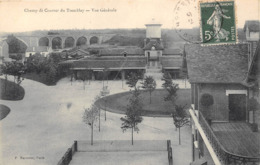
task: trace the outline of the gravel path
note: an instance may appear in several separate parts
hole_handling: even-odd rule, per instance
[[[0,150],[0,165],[47,165],[56,164],[66,151],[72,144],[74,140],[90,140],[90,130],[88,126],[82,122],[83,107],[89,107],[93,99],[100,91],[102,87],[102,81],[91,82],[91,84],[86,86],[86,90],[83,90],[83,83],[79,81],[70,83],[68,78],[64,78],[55,86],[49,86],[33,81],[25,79],[22,84],[25,90],[25,96],[23,100],[19,101],[7,101],[1,100],[1,104],[8,106],[11,110],[10,114],[0,122],[0,141],[1,145]],[[143,122],[139,125],[140,132],[134,135],[134,139],[139,140],[165,140],[170,139],[172,142],[174,162],[179,165],[184,164],[189,164],[191,157],[191,151],[190,128],[186,127],[182,129],[182,145],[178,147],[178,133],[176,132],[171,118],[159,118],[145,117]],[[96,126],[94,133],[94,140],[130,140],[131,136],[130,131],[123,133],[120,127],[121,123],[120,118],[122,115],[107,112],[107,122],[104,121],[104,111],[101,114],[101,133]],[[121,81],[108,82],[112,94],[129,90],[124,83],[124,89]]]

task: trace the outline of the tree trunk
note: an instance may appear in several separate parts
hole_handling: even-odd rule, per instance
[[[100,108],[99,110],[99,133],[100,131]]]
[[[151,103],[151,92],[149,92],[150,94],[150,105]]]
[[[105,122],[106,120],[106,105],[107,107],[106,103],[107,105],[107,100],[105,98]]]
[[[70,82],[71,80],[71,86],[72,84],[73,78],[73,74],[71,74],[71,78]]]
[[[6,93],[7,87],[7,76],[6,74],[5,81],[5,88],[4,86],[5,90],[4,93]]]
[[[15,97],[16,93],[16,89],[14,88],[16,88],[15,84],[16,86],[15,79],[15,75],[14,77],[14,86],[13,87],[14,91],[13,95],[14,94],[13,96]]]
[[[180,132],[180,126],[179,128],[179,145],[181,145],[181,141]]]
[[[132,146],[133,144],[133,131],[134,127],[132,127]]]
[[[91,124],[91,145],[93,145],[93,121]]]

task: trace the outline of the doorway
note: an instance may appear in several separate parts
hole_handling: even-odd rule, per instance
[[[246,95],[244,94],[229,94],[229,121],[246,121]]]

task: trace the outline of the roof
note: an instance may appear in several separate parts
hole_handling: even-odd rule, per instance
[[[148,23],[144,25],[146,26],[150,26],[157,25],[155,26],[159,26],[163,25],[154,19],[153,19]]]
[[[48,52],[48,47],[46,46],[39,46],[35,47],[27,47],[26,52]]]
[[[260,158],[260,140],[259,142],[260,137],[260,133],[258,132],[253,132],[247,122],[224,122],[216,123],[218,122],[213,122],[211,126],[212,129],[214,133],[225,150],[230,153],[236,155],[244,156],[245,157],[249,157]]]
[[[127,58],[121,57],[115,57],[117,58],[109,57],[104,57],[106,58],[100,57],[93,57],[95,58],[90,57],[88,58],[86,58],[79,60],[73,62],[74,69],[84,69],[89,68],[94,69],[107,68],[122,69],[126,68],[130,69],[145,68],[146,64],[146,58],[144,57],[133,57],[135,58],[129,57],[125,57]]]
[[[244,31],[246,31],[247,26],[249,30],[251,32],[259,32],[260,30],[259,22],[260,24],[260,22],[256,20],[249,20],[251,21],[246,21],[244,27]]]
[[[77,49],[75,50],[71,51],[70,50],[69,55],[81,54],[79,55],[89,55],[90,53],[89,52],[82,49]]]
[[[164,48],[161,42],[155,39],[151,39],[150,42],[145,45],[143,49],[146,50],[151,50],[153,46],[154,48],[155,46],[155,50],[163,50]]]
[[[177,48],[175,49],[164,49],[162,54],[165,55],[178,55],[182,54],[182,50]]]
[[[161,59],[162,67],[166,69],[172,69],[170,68],[174,69],[181,68],[183,63],[183,58],[181,57],[176,58],[168,57],[161,57]]]
[[[144,55],[144,51],[140,48],[134,47],[126,47],[124,48],[113,48],[101,49],[100,51],[100,55],[121,55],[125,53],[125,52],[130,55]]]
[[[185,51],[186,55],[188,72],[189,80],[192,83],[241,83],[246,78],[248,71],[248,44],[224,45],[206,46],[202,46],[195,44],[189,44],[185,46]]]

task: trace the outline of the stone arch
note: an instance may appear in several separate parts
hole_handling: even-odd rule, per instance
[[[41,46],[49,46],[49,39],[46,37],[41,37],[38,42],[38,45]]]
[[[65,40],[64,47],[67,48],[73,47],[75,43],[75,39],[72,37],[67,37]]]
[[[96,36],[92,36],[90,39],[90,45],[94,44],[98,44],[99,38]]]
[[[30,44],[21,38],[19,37],[13,36],[23,43],[28,47],[30,46]]]
[[[54,37],[52,40],[52,49],[61,49],[62,47],[62,39],[59,37]]]
[[[87,45],[87,38],[83,36],[82,36],[78,38],[77,41],[76,46]]]

